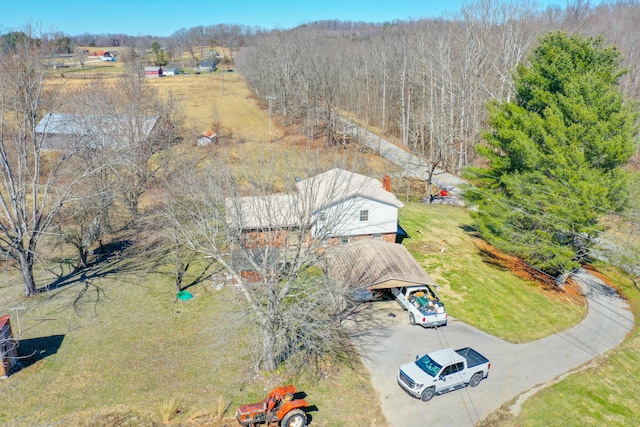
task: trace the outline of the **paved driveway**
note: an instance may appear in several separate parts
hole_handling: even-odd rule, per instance
[[[408,315],[393,301],[375,303],[373,310],[381,310],[378,317],[383,324],[377,333],[369,335],[361,344],[363,360],[370,373],[373,384],[379,394],[383,411],[391,427],[452,426],[471,426],[483,419],[506,402],[537,385],[548,382],[598,356],[622,342],[635,323],[626,303],[602,282],[582,269],[574,277],[582,287],[589,304],[588,314],[582,322],[573,328],[534,342],[525,344],[511,344],[450,318],[448,326],[435,330],[408,325]],[[422,354],[448,346],[455,348],[471,346],[491,360],[490,376],[475,388],[466,388],[435,397],[432,401],[425,403],[406,394],[395,382],[399,365],[415,359],[416,354]]]

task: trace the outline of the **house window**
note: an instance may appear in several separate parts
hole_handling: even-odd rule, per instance
[[[349,236],[345,236],[341,237],[341,243],[344,245],[348,244],[350,241],[350,240]]]
[[[367,210],[360,210],[360,221],[368,221],[369,217],[369,211]]]
[[[318,214],[318,222],[325,222],[327,220],[327,216],[326,212],[322,212]]]
[[[376,234],[373,234],[373,240],[381,241],[382,239],[382,234],[378,234],[380,233]]]

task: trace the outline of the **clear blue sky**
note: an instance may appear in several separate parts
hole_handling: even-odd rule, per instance
[[[167,36],[181,28],[188,28],[199,25],[212,25],[223,23],[262,27],[267,29],[278,28],[286,29],[317,20],[332,19],[356,21],[379,22],[441,16],[447,11],[454,12],[458,10],[462,0],[276,0],[114,0],[108,1],[90,0],[0,0],[0,33],[21,29],[28,23],[39,27],[46,32],[54,30],[71,35],[86,33],[102,34],[111,33],[122,33],[134,36],[142,35]],[[537,0],[541,6],[552,5],[566,6],[566,0]],[[597,4],[600,0],[594,0],[591,4]]]

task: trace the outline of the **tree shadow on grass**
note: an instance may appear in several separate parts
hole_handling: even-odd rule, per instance
[[[60,275],[53,281],[47,285],[39,289],[40,293],[50,292],[81,283],[125,273],[132,273],[141,270],[144,264],[143,260],[133,254],[128,254],[127,250],[133,243],[129,240],[122,240],[104,245],[102,251],[96,254],[95,258],[84,268],[78,268],[74,267],[69,273]]]

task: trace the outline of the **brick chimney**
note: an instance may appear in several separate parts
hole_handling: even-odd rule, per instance
[[[383,187],[386,191],[391,192],[391,180],[390,176],[386,175],[383,178]]]

